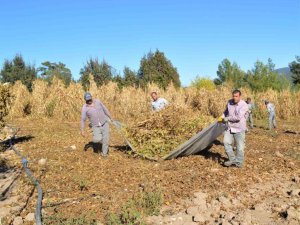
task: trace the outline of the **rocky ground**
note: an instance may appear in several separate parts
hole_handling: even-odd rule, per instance
[[[113,129],[111,136],[111,155],[106,161],[90,150],[83,151],[84,145],[89,141],[79,136],[77,123],[63,123],[51,120],[34,120],[24,119],[13,122],[16,126],[21,128],[16,139],[16,147],[29,159],[29,167],[40,181],[44,192],[43,203],[43,217],[47,224],[56,224],[58,215],[62,218],[71,218],[83,216],[96,218],[98,222],[105,223],[105,216],[110,212],[118,211],[123,204],[143,189],[153,189],[158,188],[162,190],[164,200],[160,215],[147,218],[148,224],[300,224],[300,202],[299,184],[300,164],[300,125],[294,121],[279,121],[280,127],[275,134],[257,126],[247,134],[246,149],[246,161],[243,169],[222,167],[225,158],[221,137],[209,150],[194,156],[185,157],[170,161],[152,162],[126,154],[126,148],[121,138]],[[0,154],[1,159],[0,184],[1,197],[0,206],[0,216],[3,224],[33,224],[37,192],[21,170],[21,160],[11,150],[7,150]]]

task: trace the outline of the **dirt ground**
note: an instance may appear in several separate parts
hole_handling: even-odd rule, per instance
[[[245,165],[243,169],[235,168],[228,168],[221,166],[226,157],[222,144],[221,136],[209,150],[205,151],[200,154],[168,161],[153,162],[129,155],[122,139],[115,130],[111,127],[110,155],[108,159],[104,159],[90,149],[83,151],[85,145],[90,139],[79,136],[78,123],[64,123],[52,120],[20,119],[12,122],[15,126],[20,128],[16,141],[16,146],[28,159],[30,168],[39,180],[44,191],[43,204],[43,218],[48,218],[52,215],[59,215],[63,217],[93,216],[104,224],[106,215],[119,209],[125,202],[144,189],[159,188],[163,191],[164,209],[168,207],[168,214],[171,215],[182,212],[190,205],[186,203],[186,199],[191,199],[195,193],[200,191],[207,194],[206,201],[210,202],[223,196],[233,199],[239,199],[242,204],[238,209],[241,211],[250,210],[259,203],[274,197],[274,189],[281,191],[283,196],[282,203],[290,198],[288,192],[297,186],[292,186],[292,179],[298,179],[300,172],[300,124],[298,120],[288,121],[278,121],[280,127],[274,132],[267,131],[261,126],[256,127],[246,135]],[[22,172],[18,180],[18,188],[19,202],[29,200],[23,209],[19,211],[22,217],[34,212],[36,201],[36,190],[28,200],[33,187]],[[14,170],[21,169],[20,159],[10,150],[0,154]],[[273,221],[281,221],[287,218],[284,212],[280,210],[271,217],[278,216]],[[46,159],[46,166],[39,165],[38,161],[42,158]],[[248,191],[252,189],[254,193],[259,192],[254,198]],[[300,197],[295,194],[295,202],[299,205]],[[162,219],[156,218],[149,223],[155,223]],[[276,197],[279,205],[281,205],[281,198]],[[34,222],[24,222],[29,225]],[[256,224],[265,224],[260,221]]]

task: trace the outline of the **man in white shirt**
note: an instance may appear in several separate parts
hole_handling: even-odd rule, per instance
[[[269,129],[272,130],[272,129],[277,127],[275,119],[275,106],[267,100],[264,101],[269,114]]]
[[[161,110],[163,109],[169,104],[167,100],[163,98],[159,98],[157,92],[153,91],[152,93],[151,91],[151,96],[153,100],[151,104],[152,108],[152,111],[156,111],[156,112]]]

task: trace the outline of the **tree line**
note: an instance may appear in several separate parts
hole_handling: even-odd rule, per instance
[[[157,83],[161,88],[165,88],[172,82],[176,88],[181,86],[177,69],[162,51],[157,50],[154,52],[150,52],[141,58],[139,70],[135,71],[125,66],[122,75],[118,73],[109,63],[104,60],[100,61],[96,58],[89,58],[80,71],[80,78],[76,81],[72,78],[71,70],[62,62],[53,62],[45,61],[38,67],[26,63],[21,55],[17,54],[12,60],[5,60],[0,72],[0,78],[1,82],[8,82],[13,83],[19,80],[30,90],[32,90],[32,84],[35,79],[43,79],[51,84],[52,79],[56,77],[62,80],[66,86],[73,82],[80,82],[86,90],[89,88],[89,76],[91,75],[98,86],[104,85],[111,81],[117,82],[120,88],[128,86],[143,87],[149,83]],[[197,77],[191,84],[197,87],[201,87],[200,82],[211,85],[224,85],[229,84],[234,88],[247,87],[254,91],[263,91],[267,89],[282,90],[290,87],[291,83],[285,76],[280,74],[275,71],[275,66],[270,58],[266,64],[260,61],[255,62],[253,68],[246,72],[241,69],[237,63],[225,59],[218,65],[217,78],[213,80]],[[289,68],[292,74],[292,80],[295,87],[300,85],[300,56],[296,56],[296,60],[289,64]]]

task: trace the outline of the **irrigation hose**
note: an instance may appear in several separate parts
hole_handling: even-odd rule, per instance
[[[15,139],[16,131],[15,134],[10,138],[9,142],[10,148],[12,148],[17,155],[21,158],[22,165],[25,172],[31,181],[35,186],[37,189],[38,193],[38,197],[36,206],[35,215],[36,224],[38,225],[42,225],[42,217],[41,213],[42,205],[43,192],[41,187],[38,181],[33,175],[32,171],[28,168],[28,160],[22,155],[18,149],[14,146],[13,141]],[[11,127],[10,127],[10,128],[14,129]]]

